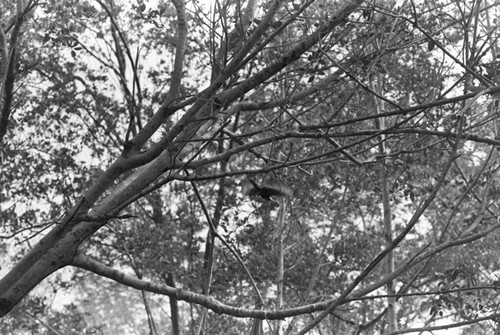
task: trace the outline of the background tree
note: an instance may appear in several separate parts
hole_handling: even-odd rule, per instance
[[[110,328],[121,333],[277,333],[336,332],[401,334],[416,328],[437,329],[436,322],[494,333],[497,327],[498,252],[498,129],[498,3],[489,1],[404,3],[393,1],[215,1],[209,6],[196,1],[122,2],[109,0],[49,2],[27,1],[0,3],[3,15],[0,39],[1,116],[0,129],[2,171],[0,196],[3,268],[0,283],[0,306],[2,330],[99,334]],[[281,194],[270,198],[245,195],[244,189],[251,184],[279,189]],[[55,307],[52,300],[66,289],[72,303]],[[72,324],[61,324],[61,316]]]

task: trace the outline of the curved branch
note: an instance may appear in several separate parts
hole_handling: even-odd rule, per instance
[[[308,313],[316,312],[326,310],[332,303],[339,305],[350,301],[357,300],[385,284],[389,280],[393,279],[416,264],[440,251],[473,241],[483,237],[490,232],[496,229],[500,228],[500,225],[496,225],[487,230],[477,234],[453,241],[447,242],[420,256],[401,268],[377,282],[362,289],[355,291],[343,298],[341,297],[307,305],[279,310],[258,310],[236,307],[226,304],[208,296],[179,288],[175,288],[167,285],[153,283],[133,276],[107,266],[91,258],[80,253],[77,253],[69,265],[84,269],[103,277],[105,277],[127,286],[137,289],[168,296],[175,299],[197,304],[207,308],[217,313],[221,313],[242,318],[253,318],[275,320],[282,319]]]
[[[382,134],[418,134],[435,136],[445,138],[451,138],[455,139],[459,138],[463,140],[471,141],[496,146],[500,146],[500,140],[478,136],[471,133],[464,133],[460,134],[450,131],[439,131],[427,129],[411,128],[398,128],[394,129],[385,129]],[[339,138],[362,136],[371,136],[380,134],[380,130],[364,130],[360,131],[356,131],[347,133],[330,133],[323,135],[315,133],[307,133],[287,132],[285,133],[287,137],[306,138],[320,138],[325,137],[332,138],[341,137]]]
[[[327,304],[323,302],[300,307],[280,310],[257,310],[235,307],[222,303],[211,297],[201,294],[162,284],[158,284],[137,278],[107,266],[82,254],[77,254],[70,265],[87,270],[101,276],[111,279],[124,285],[138,289],[168,296],[175,299],[197,304],[205,307],[217,313],[222,313],[233,316],[245,318],[245,317],[274,320],[283,318],[321,310],[325,308]]]
[[[438,100],[423,104],[398,110],[382,113],[369,115],[351,119],[346,121],[317,125],[309,125],[301,127],[300,130],[303,131],[319,129],[327,129],[347,125],[358,122],[373,119],[390,116],[401,115],[405,115],[411,112],[421,111],[429,108],[463,101],[469,99],[478,97],[478,92],[473,92],[466,94],[450,98]],[[498,85],[481,92],[481,95],[486,94],[492,95],[500,93],[500,85]]]

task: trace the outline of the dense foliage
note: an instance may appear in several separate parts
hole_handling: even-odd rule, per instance
[[[397,1],[273,0],[160,1],[78,0],[56,1],[20,0],[1,2],[0,63],[1,92],[0,111],[0,241],[2,264],[0,271],[0,327],[9,333],[120,334],[261,334],[315,333],[392,334],[460,326],[463,332],[498,333],[500,276],[498,260],[500,137],[499,123],[499,3],[492,1]],[[276,194],[259,198],[258,186]],[[244,192],[252,184],[255,192]]]

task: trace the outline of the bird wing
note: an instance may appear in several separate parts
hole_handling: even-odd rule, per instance
[[[273,186],[264,186],[260,188],[259,192],[257,192],[257,194],[262,195],[266,195],[267,197],[272,196],[281,196],[285,195],[280,189]]]
[[[269,193],[271,195],[287,196],[290,197],[294,194],[293,193],[292,189],[288,186],[281,182],[276,182],[276,181],[270,183],[264,187]]]
[[[259,186],[252,180],[244,181],[242,185],[242,191],[245,196],[259,196],[267,199],[271,196],[292,196],[293,194],[291,188],[284,184],[280,182],[272,182]]]
[[[253,185],[255,184],[250,182],[250,181],[247,180],[242,183],[242,192],[244,196],[250,196],[257,195],[259,194],[259,190]]]

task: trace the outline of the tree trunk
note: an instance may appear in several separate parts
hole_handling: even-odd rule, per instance
[[[177,299],[173,298],[174,297],[169,297],[170,310],[171,314],[172,334],[173,335],[181,335],[181,330],[179,326],[179,312],[178,303]],[[174,279],[172,273],[169,272],[165,278],[166,284],[174,288],[176,287]]]

